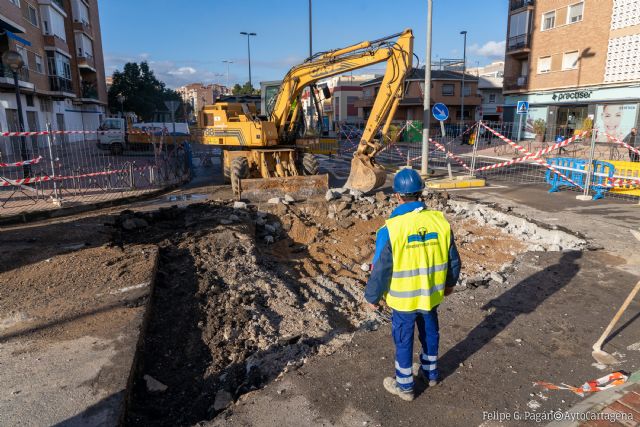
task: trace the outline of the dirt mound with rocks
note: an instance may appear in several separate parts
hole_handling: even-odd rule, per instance
[[[297,368],[312,354],[329,354],[350,341],[356,331],[375,328],[389,320],[384,313],[374,313],[365,308],[363,293],[368,274],[360,266],[370,263],[375,245],[375,233],[398,203],[382,192],[370,197],[344,190],[333,190],[328,201],[298,203],[290,199],[278,199],[266,204],[254,205],[231,201],[175,207],[148,213],[123,212],[115,221],[114,245],[156,243],[160,249],[158,281],[154,290],[154,305],[136,374],[136,380],[127,415],[129,425],[185,425],[212,418],[240,395],[260,387],[288,370]],[[478,224],[471,217],[449,215],[465,267],[461,289],[507,280],[507,268],[519,253],[527,250],[527,245],[496,228]],[[424,196],[429,208],[447,210],[448,195],[432,193]],[[146,374],[166,386],[149,388],[144,379]]]

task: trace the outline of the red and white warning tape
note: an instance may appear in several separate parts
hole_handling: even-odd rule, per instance
[[[14,132],[1,132],[0,136],[4,137],[29,136],[55,135],[70,134],[122,134],[122,131],[96,131],[78,130],[64,131],[59,130],[55,131],[36,131]],[[126,134],[150,134],[150,132],[140,131],[127,131]],[[166,130],[163,131],[166,133]]]
[[[548,390],[568,390],[584,398],[585,393],[590,393],[602,391],[624,384],[629,377],[620,371],[617,371],[600,378],[586,382],[582,386],[577,387],[562,383],[561,385],[557,385],[547,382],[540,381],[533,383]]]
[[[429,142],[436,146],[436,148],[445,153],[447,157],[454,159],[454,160],[462,166],[469,171],[471,171],[471,169],[461,158],[449,151],[441,144],[429,138]]]
[[[577,134],[570,138],[561,142],[554,144],[551,146],[537,151],[537,152],[518,158],[508,161],[486,166],[476,169],[476,171],[481,171],[490,170],[519,163],[539,157],[555,150],[566,146],[574,142],[579,138],[585,135],[589,131],[583,131],[581,134]]]
[[[533,153],[529,152],[527,149],[512,141],[510,139],[499,133],[485,124],[481,120],[479,124],[499,138],[513,147],[517,150],[525,153],[525,155],[530,157],[533,161],[557,174],[568,182],[581,189],[585,189],[581,185],[572,180],[568,177],[560,172],[553,166],[548,164],[543,160],[538,157],[535,157]]]
[[[0,167],[17,167],[31,165],[39,163],[42,158],[42,155],[37,158],[11,163],[0,163]]]
[[[87,173],[78,175],[58,176],[46,176],[48,175],[15,179],[11,179],[3,177],[0,177],[0,187],[17,186],[50,181],[58,181],[83,178],[109,175],[129,172],[129,169],[120,169],[118,170],[113,170]],[[132,169],[135,171],[139,171],[149,169],[149,165],[144,167],[139,167]]]
[[[640,155],[640,150],[620,140],[605,132],[605,136],[613,142],[617,143],[623,146],[639,155]]]

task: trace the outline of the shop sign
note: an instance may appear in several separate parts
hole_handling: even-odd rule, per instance
[[[564,101],[573,101],[590,99],[593,91],[589,90],[578,90],[574,91],[556,92],[552,94],[552,100],[557,102]]]

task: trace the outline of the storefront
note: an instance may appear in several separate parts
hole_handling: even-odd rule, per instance
[[[638,104],[640,100],[640,84],[630,87],[600,88],[583,88],[572,90],[560,90],[513,96],[507,96],[505,100],[505,120],[509,117],[512,121],[517,122],[518,118],[514,111],[518,101],[528,101],[530,105],[529,111],[523,121],[523,137],[527,139],[535,137],[534,128],[534,122],[544,121],[546,140],[552,140],[558,136],[569,137],[583,129],[585,120],[592,119],[598,142],[606,140],[605,132],[620,139],[629,133],[631,128],[638,125]]]

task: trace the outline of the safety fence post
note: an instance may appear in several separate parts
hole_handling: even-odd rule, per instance
[[[585,173],[586,173],[583,195],[575,197],[579,200],[592,200],[593,197],[589,194],[592,180],[592,176],[594,172],[594,158],[596,145],[594,140],[597,139],[593,137],[592,132],[588,132],[585,136],[589,138],[591,143],[590,146],[589,156]]]
[[[472,152],[471,168],[469,172],[471,177],[475,176],[476,163],[477,155],[477,149],[479,142],[479,132],[480,128],[482,125],[482,121],[478,121],[476,125],[475,135],[475,139]]]
[[[47,142],[50,161],[51,169],[51,174],[53,189],[52,203],[56,206],[62,206],[62,200],[58,191],[56,180],[55,162],[54,159],[52,145],[53,145],[52,130],[51,123],[47,121],[46,125],[47,133]]]

